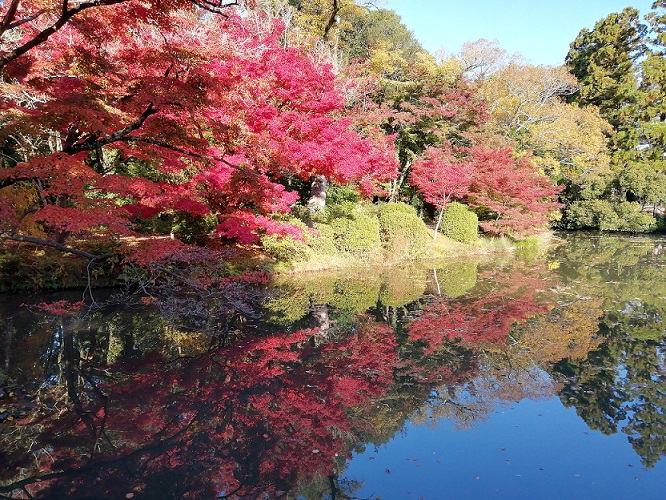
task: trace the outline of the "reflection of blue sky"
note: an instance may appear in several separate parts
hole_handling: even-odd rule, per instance
[[[538,499],[593,499],[640,498],[645,500],[662,498],[666,483],[666,461],[661,461],[651,470],[643,470],[640,460],[623,434],[608,436],[589,429],[572,408],[566,409],[556,397],[547,401],[535,402],[526,400],[495,411],[488,419],[469,431],[455,431],[453,421],[441,420],[436,427],[408,423],[404,432],[386,445],[376,449],[369,448],[350,462],[343,477],[364,482],[364,488],[354,493],[358,498],[380,496],[383,500],[408,498],[441,499],[521,498]]]

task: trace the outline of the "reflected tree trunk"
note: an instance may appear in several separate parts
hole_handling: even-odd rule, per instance
[[[2,363],[3,369],[7,374],[9,370],[11,352],[11,348],[14,332],[13,321],[10,317],[4,321],[4,332],[2,350]]]
[[[441,289],[438,278],[437,271],[436,269],[433,269],[433,273],[434,279],[437,289],[438,296],[442,296]]]
[[[324,304],[320,304],[311,307],[311,315],[316,321],[318,328],[318,332],[313,336],[312,341],[315,347],[328,342],[330,339],[330,333],[332,325],[332,322],[330,318],[328,305]]]

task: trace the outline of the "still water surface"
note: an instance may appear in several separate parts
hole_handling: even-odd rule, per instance
[[[47,299],[2,297],[0,307],[4,321],[3,370],[7,373],[0,396],[0,495],[19,498],[518,498],[663,498],[666,490],[666,324],[666,238],[605,236],[574,234],[544,252],[491,261],[460,260],[431,266],[304,276],[276,281],[260,312],[237,304],[247,315],[230,319],[213,313],[226,308],[207,297],[172,297],[162,307],[112,304],[93,312],[54,316],[18,305]]]

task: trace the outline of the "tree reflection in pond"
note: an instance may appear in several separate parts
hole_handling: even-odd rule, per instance
[[[664,431],[664,312],[664,254],[652,240],[610,240],[575,237],[546,255],[499,265],[472,261],[433,270],[406,267],[398,271],[319,275],[276,283],[273,295],[266,301],[266,321],[249,318],[236,324],[210,317],[194,323],[175,306],[168,317],[149,309],[114,308],[85,317],[34,314],[3,304],[9,341],[3,344],[2,356],[12,381],[3,394],[0,433],[0,494],[36,498],[124,497],[149,498],[280,497],[351,498],[360,484],[344,480],[345,461],[355,452],[389,442],[409,422],[432,422],[445,417],[464,429],[485,421],[498,408],[526,398],[540,401],[558,395],[565,405],[573,406],[590,427],[608,433],[624,432],[646,467],[653,467],[666,451]],[[206,334],[187,331],[193,324],[206,326]],[[608,257],[623,257],[609,264]]]
[[[414,392],[417,406],[436,384],[464,379],[471,369],[461,357],[441,365],[422,356],[401,360],[392,327],[363,315],[357,316],[354,331],[337,335],[334,341],[312,343],[319,330],[244,336],[228,346],[195,347],[182,356],[158,345],[138,359],[129,348],[110,356],[109,332],[117,329],[107,317],[98,334],[108,341],[91,343],[90,326],[73,318],[57,318],[47,351],[54,377],[48,377],[39,392],[39,410],[12,422],[2,435],[5,457],[2,492],[21,492],[40,497],[77,498],[93,492],[100,497],[120,497],[131,493],[148,497],[160,496],[206,498],[225,493],[237,497],[289,491],[317,477],[334,477],[355,444],[378,432],[382,421],[381,404],[398,377],[402,391]],[[403,418],[385,432],[392,436],[404,422]],[[155,336],[167,335],[171,327],[164,323]],[[325,485],[337,488],[335,480]],[[116,363],[105,363],[111,356]]]
[[[604,342],[585,359],[564,358],[553,366],[552,372],[555,379],[564,384],[560,397],[565,405],[575,407],[577,412],[591,428],[609,435],[621,431],[625,433],[644,466],[653,467],[666,453],[666,368],[664,357],[666,338],[666,247],[663,240],[651,238],[596,238],[578,236],[570,238],[564,255],[558,254],[564,263],[559,270],[564,282],[578,295],[601,297],[603,311],[599,319],[599,335]]]

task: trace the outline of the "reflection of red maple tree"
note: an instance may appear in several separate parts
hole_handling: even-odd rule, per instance
[[[408,328],[410,341],[427,340],[426,353],[435,352],[439,345],[447,341],[458,339],[469,345],[496,344],[505,344],[512,325],[524,321],[530,317],[548,311],[550,306],[536,296],[545,289],[545,282],[539,278],[537,270],[526,268],[517,272],[497,274],[494,288],[490,292],[479,297],[464,297],[457,299],[441,298],[425,308],[420,318],[410,324]]]
[[[176,361],[171,365],[153,359],[149,368],[144,361],[122,368],[133,371],[122,382],[98,387],[107,395],[108,404],[89,406],[85,422],[72,413],[41,423],[56,436],[38,444],[51,449],[50,460],[42,460],[40,475],[26,481],[25,486],[32,494],[71,497],[85,492],[106,497],[122,496],[131,491],[142,491],[147,494],[168,476],[177,479],[179,497],[204,498],[238,490],[239,496],[287,490],[299,480],[307,479],[318,473],[328,476],[337,456],[347,456],[351,445],[344,437],[370,430],[362,415],[373,400],[385,394],[392,383],[397,354],[393,330],[386,325],[366,321],[344,340],[313,347],[307,341],[316,331],[301,331],[251,339],[194,360]],[[81,436],[89,435],[92,420],[97,427],[104,425],[104,431],[83,447],[80,442]],[[6,470],[2,477],[7,480],[10,470]]]

